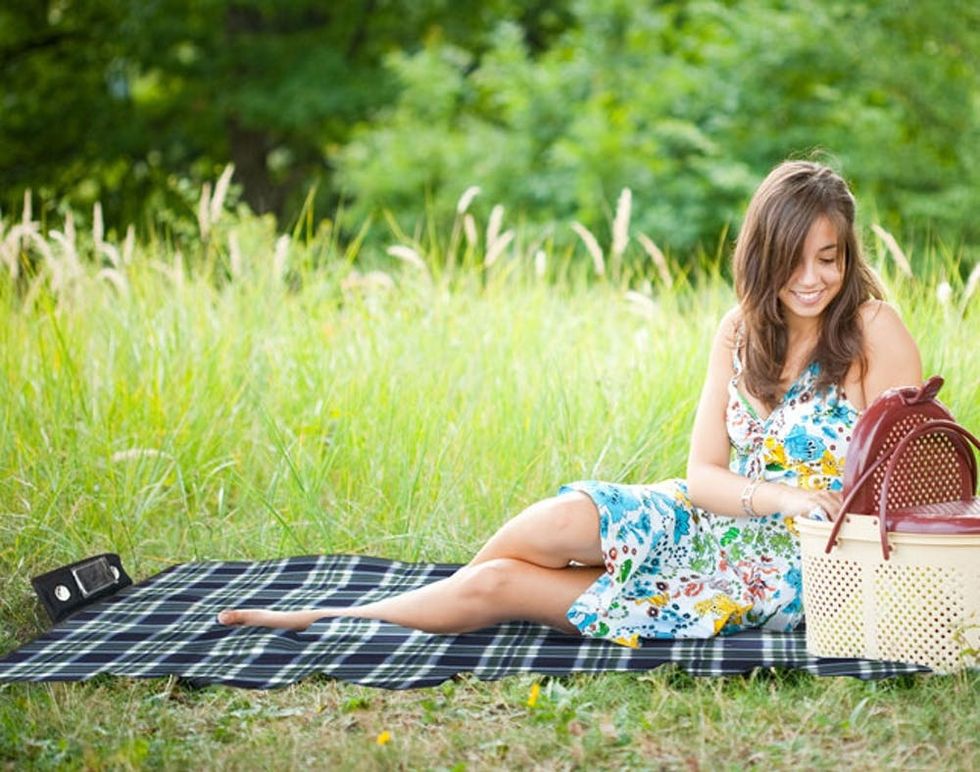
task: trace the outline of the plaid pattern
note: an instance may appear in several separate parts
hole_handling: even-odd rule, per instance
[[[925,671],[921,666],[854,659],[817,659],[806,654],[803,631],[790,634],[754,630],[706,640],[649,640],[636,650],[598,640],[566,635],[535,624],[510,623],[463,635],[433,635],[374,620],[347,618],[321,620],[303,632],[221,626],[215,619],[217,612],[228,607],[269,607],[295,609],[370,601],[451,575],[458,565],[395,562],[371,557],[333,555],[289,558],[262,562],[212,562],[179,564],[76,614],[0,660],[0,681],[67,681],[88,679],[102,673],[135,677],[179,676],[196,685],[218,683],[251,688],[276,688],[316,673],[369,686],[399,689],[433,686],[467,671],[486,681],[525,671],[554,676],[575,672],[646,671],[672,662],[694,675],[735,675],[760,667],[796,668],[818,675],[846,675],[869,679]]]

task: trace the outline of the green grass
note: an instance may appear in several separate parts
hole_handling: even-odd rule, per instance
[[[272,241],[251,221],[240,224],[245,265],[230,279],[226,253],[202,246],[198,270],[175,282],[163,272],[174,256],[162,245],[139,246],[132,263],[122,266],[125,292],[97,276],[98,265],[83,257],[78,275],[60,287],[0,278],[0,649],[7,651],[44,628],[28,577],[99,551],[116,551],[137,580],[176,562],[348,551],[414,560],[464,560],[509,516],[573,478],[647,481],[683,474],[690,425],[711,335],[733,295],[720,278],[700,275],[638,304],[623,295],[648,283],[645,270],[597,282],[563,256],[550,256],[548,281],[537,280],[528,259],[508,256],[486,273],[472,265],[425,273],[388,266],[395,285],[387,289],[342,288],[351,261],[383,263],[383,256],[344,254],[334,245],[295,245],[285,282],[272,277]],[[695,679],[671,670],[639,677],[614,674],[547,681],[535,707],[526,705],[533,676],[485,684],[466,678],[428,691],[390,693],[315,679],[271,694],[216,688],[189,692],[173,682],[100,678],[92,684],[0,685],[0,757],[12,765],[46,767],[407,767],[742,766],[975,767],[980,763],[980,674],[906,678],[877,683],[763,672],[747,678]],[[946,306],[936,301],[937,276],[890,280],[893,296],[923,351],[926,372],[946,375],[943,398],[967,427],[980,427],[980,365],[974,355],[977,311],[958,284]]]

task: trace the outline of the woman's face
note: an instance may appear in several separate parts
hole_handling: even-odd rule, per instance
[[[806,236],[800,261],[784,287],[780,289],[778,296],[788,323],[817,319],[841,290],[844,270],[843,262],[838,260],[838,231],[828,217],[822,215],[815,219]]]

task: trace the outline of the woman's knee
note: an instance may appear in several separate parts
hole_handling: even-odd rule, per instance
[[[464,569],[465,573],[461,581],[461,592],[467,600],[487,605],[498,603],[506,596],[509,589],[513,587],[516,574],[526,565],[520,560],[509,558],[496,558],[468,566]]]

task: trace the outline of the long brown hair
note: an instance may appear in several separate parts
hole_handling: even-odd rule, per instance
[[[852,363],[858,362],[863,374],[867,366],[858,316],[861,304],[870,298],[883,298],[882,286],[862,256],[855,230],[855,200],[843,179],[830,168],[810,161],[787,161],[773,169],[759,187],[749,205],[733,256],[734,279],[744,333],[744,387],[769,407],[775,406],[782,395],[781,378],[787,354],[787,328],[778,294],[788,281],[801,259],[803,245],[812,223],[823,214],[835,225],[838,235],[838,259],[843,265],[842,288],[823,313],[820,333],[813,356],[820,366],[817,389],[841,383]]]

